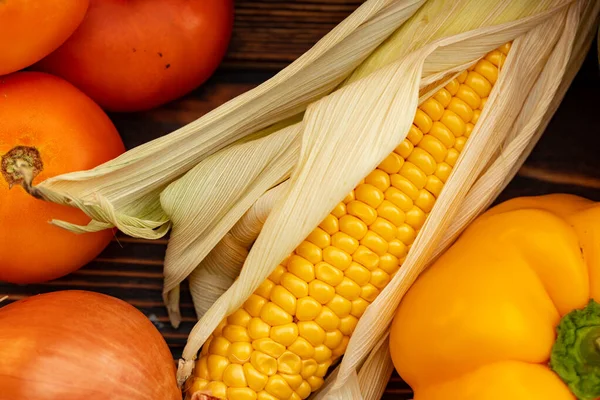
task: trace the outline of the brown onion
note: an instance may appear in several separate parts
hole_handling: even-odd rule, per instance
[[[171,353],[162,336],[148,319],[134,307],[118,299],[101,294],[83,291],[60,291],[40,295],[21,300],[0,309],[0,400],[181,400],[181,393],[176,384],[175,367]]]

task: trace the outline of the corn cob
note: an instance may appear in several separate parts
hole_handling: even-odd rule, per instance
[[[199,399],[260,400],[305,399],[322,386],[329,367],[343,355],[359,318],[399,268],[441,191],[477,121],[510,48],[509,43],[490,53],[450,82],[418,107],[411,127],[405,140],[343,200],[247,300],[241,308],[222,321],[203,346],[188,393]]]

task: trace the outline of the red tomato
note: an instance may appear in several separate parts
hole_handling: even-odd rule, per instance
[[[59,47],[75,30],[83,20],[90,0],[0,0],[0,75],[8,74],[29,66],[46,56]]]
[[[102,109],[84,94],[63,79],[39,72],[18,72],[0,78],[0,152],[2,156],[0,182],[0,281],[19,283],[39,282],[60,277],[81,267],[97,256],[109,243],[113,235],[111,230],[90,234],[77,235],[48,223],[52,218],[86,225],[91,219],[77,209],[37,200],[31,196],[16,182],[10,190],[8,182],[16,178],[9,171],[18,156],[14,149],[21,146],[24,154],[20,158],[26,160],[30,165],[35,164],[40,172],[34,180],[34,185],[50,177],[69,172],[90,169],[123,153],[125,149],[117,130]],[[42,163],[35,163],[28,159],[37,150]]]
[[[82,24],[63,46],[39,63],[36,68],[65,78],[86,93],[105,109],[113,111],[136,111],[149,109],[181,97],[203,83],[215,70],[225,54],[230,38],[233,21],[233,4],[231,0],[91,0],[89,10]]]

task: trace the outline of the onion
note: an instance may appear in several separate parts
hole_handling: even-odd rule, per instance
[[[181,393],[177,386],[173,359],[169,349],[160,333],[142,313],[127,303],[112,297],[96,293],[83,291],[61,291],[31,297],[0,308],[0,400],[181,400]]]

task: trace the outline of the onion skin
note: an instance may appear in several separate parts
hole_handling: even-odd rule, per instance
[[[60,291],[31,297],[0,308],[0,400],[181,400],[181,393],[177,386],[173,359],[169,349],[162,336],[149,320],[137,309],[125,302],[102,294],[84,291]]]

